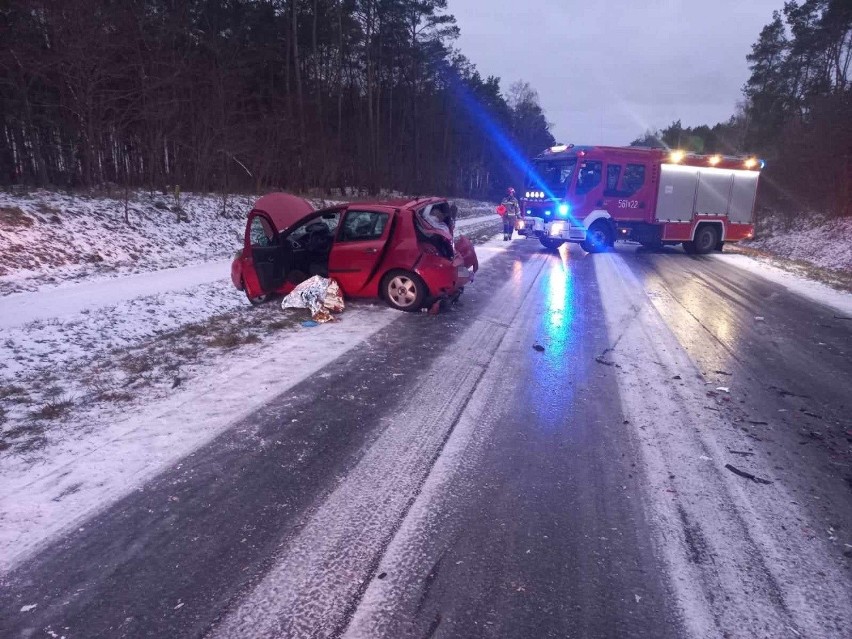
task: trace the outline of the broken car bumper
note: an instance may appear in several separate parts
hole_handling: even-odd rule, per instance
[[[431,301],[443,299],[451,299],[458,296],[465,285],[471,282],[473,277],[473,272],[460,257],[456,257],[452,262],[439,256],[425,255],[415,270],[424,281],[429,292],[429,297]]]

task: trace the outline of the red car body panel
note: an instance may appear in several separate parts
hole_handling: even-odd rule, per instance
[[[276,192],[265,195],[258,199],[250,213],[259,212],[264,213],[274,229],[280,232],[291,227],[314,210],[311,204],[302,198],[291,194],[280,192]],[[252,262],[251,257],[243,248],[232,262],[231,271],[231,278],[235,287],[240,290],[247,289],[254,293],[253,297],[260,295],[261,288],[256,276],[250,266]],[[247,224],[245,233],[244,246],[250,246],[250,225]]]
[[[282,192],[276,192],[265,195],[258,199],[254,206],[254,210],[266,213],[272,221],[274,226],[280,233],[293,226],[314,210],[313,206],[303,198]]]
[[[319,221],[329,214],[340,213],[327,262],[329,278],[336,279],[346,297],[374,298],[380,295],[380,284],[386,273],[397,269],[417,273],[427,286],[430,300],[455,297],[469,281],[478,267],[476,253],[469,239],[460,236],[453,244],[451,233],[435,228],[425,228],[422,218],[419,232],[415,225],[415,214],[431,204],[443,204],[445,200],[434,198],[346,204],[319,211],[304,211],[302,199],[284,194],[271,194],[259,199],[248,216],[243,248],[232,263],[231,277],[235,286],[253,298],[269,293],[287,294],[296,284],[286,280],[271,290],[265,289],[257,270],[269,267],[263,261],[276,258],[272,247],[252,247],[251,229],[254,218],[261,218],[272,237],[270,241],[281,251],[287,251],[283,243],[289,232],[315,218]],[[372,239],[339,241],[345,216],[350,211],[383,213],[388,216],[381,237]],[[424,239],[423,234],[439,236],[446,242],[446,250],[454,253],[452,258],[442,255],[438,248]],[[274,216],[269,209],[274,208]]]
[[[463,261],[463,265],[471,269],[475,273],[479,267],[478,258],[475,252],[474,246],[469,238],[465,236],[461,236],[455,240],[454,244],[457,254],[460,255]]]

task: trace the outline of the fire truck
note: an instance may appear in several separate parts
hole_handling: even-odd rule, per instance
[[[517,222],[521,235],[537,237],[546,248],[555,249],[565,242],[579,242],[587,252],[601,252],[612,246],[616,240],[632,240],[648,247],[682,244],[687,253],[703,254],[722,249],[724,243],[753,238],[753,215],[759,176],[764,163],[757,158],[696,154],[652,148],[558,145],[546,150],[532,161],[521,203],[522,218]]]

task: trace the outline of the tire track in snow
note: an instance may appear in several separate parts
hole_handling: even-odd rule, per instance
[[[226,619],[210,635],[218,639],[233,637],[333,637],[343,632],[384,552],[405,517],[466,408],[491,359],[533,289],[532,284],[543,269],[548,255],[535,254],[494,297],[490,304],[456,342],[447,348],[412,391],[408,410],[396,417],[335,492],[319,507],[301,532],[285,550],[279,563]]]

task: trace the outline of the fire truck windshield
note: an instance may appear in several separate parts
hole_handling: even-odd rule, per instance
[[[569,185],[577,164],[577,159],[577,157],[554,160],[536,160],[533,164],[532,174],[528,178],[528,188],[539,188],[542,184],[549,189],[555,191],[559,191],[562,195]]]

